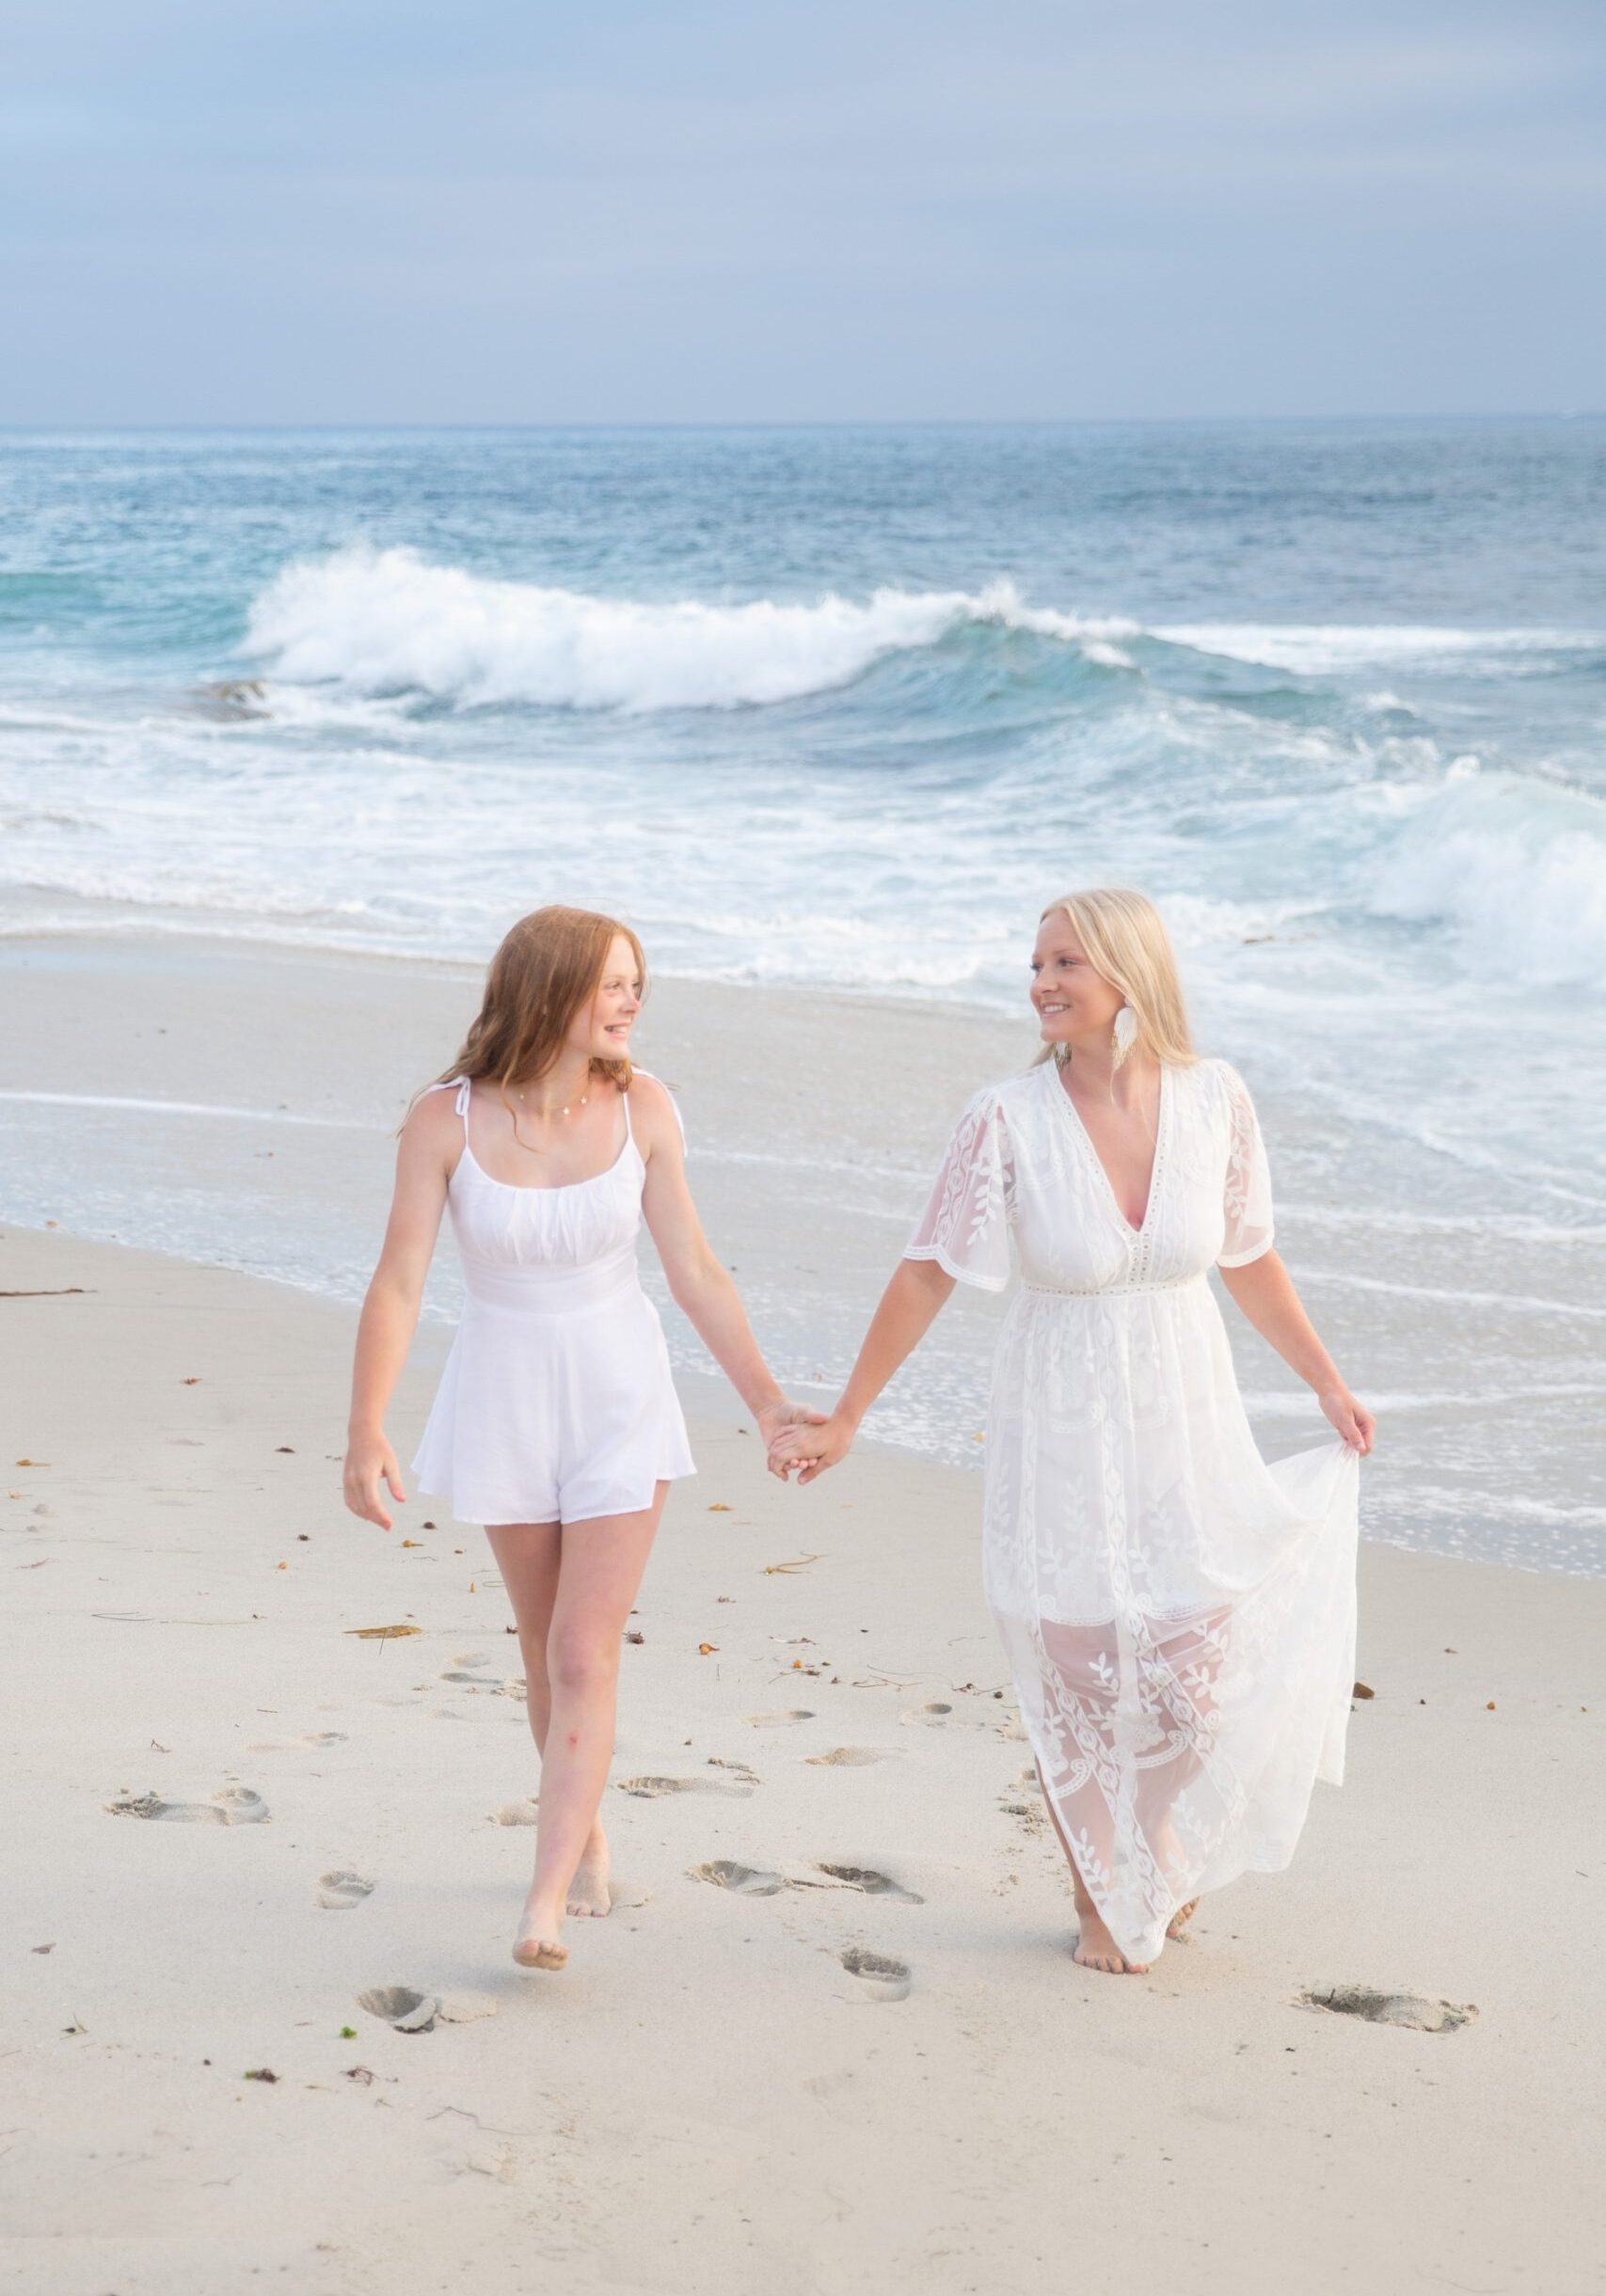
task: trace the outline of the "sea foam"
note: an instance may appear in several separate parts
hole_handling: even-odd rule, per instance
[[[1371,902],[1375,913],[1415,923],[1442,922],[1455,932],[1468,970],[1477,975],[1504,974],[1536,985],[1598,984],[1606,971],[1606,806],[1587,794],[1532,776],[1480,770],[1471,759],[1452,765],[1437,787],[1413,796],[1397,834],[1380,857]]]
[[[278,679],[296,684],[332,684],[365,695],[417,694],[465,708],[512,704],[639,711],[772,704],[842,687],[886,655],[931,646],[963,625],[989,625],[1077,644],[1104,667],[1124,666],[1112,641],[1137,634],[1137,625],[1120,618],[1084,618],[1026,606],[1012,583],[996,582],[976,593],[878,590],[863,604],[832,594],[807,604],[761,599],[737,604],[616,599],[477,575],[428,561],[411,549],[355,547],[286,567],[251,605],[245,651]]]

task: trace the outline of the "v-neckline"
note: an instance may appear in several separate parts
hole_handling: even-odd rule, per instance
[[[1123,1210],[1107,1169],[1068,1088],[1057,1062],[1050,1062],[1053,1089],[1067,1112],[1101,1180],[1107,1202],[1123,1234],[1135,1244],[1147,1234],[1160,1182],[1170,1100],[1169,1063],[1160,1063],[1154,1148],[1142,1219],[1135,1227]]]

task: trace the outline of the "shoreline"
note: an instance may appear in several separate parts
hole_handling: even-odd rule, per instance
[[[1099,1977],[1072,1964],[1070,1904],[979,1589],[979,1488],[959,1470],[867,1449],[804,1494],[766,1478],[740,1421],[693,1420],[698,1476],[673,1488],[622,1675],[619,1744],[605,1808],[624,1887],[609,1923],[574,1924],[572,1967],[557,1980],[518,1972],[507,1954],[532,1835],[514,1816],[538,1786],[488,1549],[413,1496],[388,1538],[343,1513],[337,1481],[352,1309],[175,1258],[0,1227],[0,1319],[16,1458],[0,1518],[18,1624],[5,1791],[11,1835],[51,1844],[8,1875],[16,2058],[33,2103],[12,2153],[5,2251],[23,2296],[212,2296],[245,2266],[281,2267],[314,2296],[427,2296],[472,2265],[485,2296],[523,2296],[533,2259],[581,2291],[683,2296],[735,2275],[790,2296],[1022,2296],[1068,2241],[1089,2272],[1137,2288],[1185,2276],[1205,2296],[1262,2286],[1511,2285],[1583,2296],[1604,2223],[1592,2148],[1602,1974],[1573,1949],[1589,1918],[1605,1587],[1369,1545],[1361,1556],[1360,1679],[1344,1789],[1318,1788],[1294,1867],[1220,1892],[1144,1981]],[[1416,2032],[1302,2006],[1302,1997],[1355,1983],[1477,2008],[1458,2030]],[[393,1985],[444,2003],[429,2032],[395,2032],[358,1997]],[[405,1457],[432,1386],[427,1346],[405,1374],[390,1429]],[[151,1797],[199,1817],[154,1824],[109,1806]],[[379,1623],[416,1624],[409,1639],[361,1640]]]

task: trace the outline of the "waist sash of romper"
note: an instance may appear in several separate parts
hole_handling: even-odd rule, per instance
[[[1185,1290],[1205,1282],[1205,1274],[1201,1271],[1175,1277],[1091,1286],[1057,1285],[1022,1278],[1022,1289],[1026,1291],[1049,1297],[1099,1298]]]
[[[516,1264],[501,1260],[491,1261],[459,1248],[466,1295],[475,1306],[539,1318],[571,1315],[612,1304],[641,1289],[634,1238],[612,1251],[579,1266],[549,1263]]]

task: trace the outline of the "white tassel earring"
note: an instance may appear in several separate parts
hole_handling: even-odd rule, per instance
[[[1112,1068],[1119,1068],[1130,1053],[1137,1036],[1137,1019],[1130,1005],[1123,1003],[1114,1019],[1112,1033]]]

